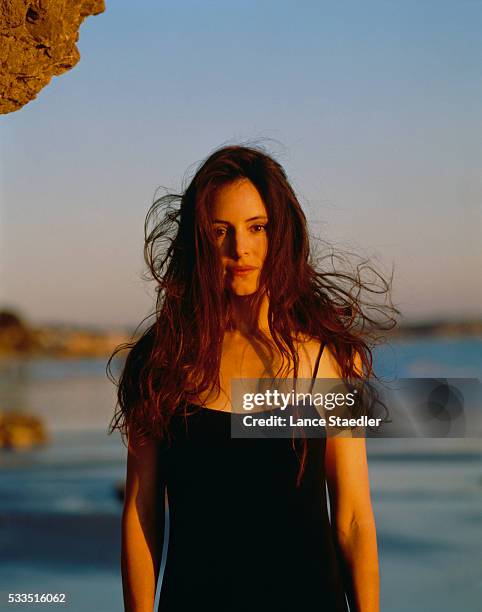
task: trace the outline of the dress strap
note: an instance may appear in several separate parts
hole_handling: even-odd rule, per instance
[[[325,342],[321,342],[320,347],[315,364],[312,377],[310,391],[311,392],[315,383],[315,382],[319,367],[319,365],[323,351],[325,347]]]

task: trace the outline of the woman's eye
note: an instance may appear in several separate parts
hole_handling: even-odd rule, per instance
[[[266,229],[266,225],[258,224],[255,225],[250,228],[256,233],[258,233],[263,231]]]
[[[216,237],[221,237],[225,236],[226,232],[226,228],[218,227],[214,229],[214,232]]]

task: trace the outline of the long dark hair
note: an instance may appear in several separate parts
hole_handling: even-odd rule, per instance
[[[152,322],[137,341],[118,348],[111,358],[123,349],[130,349],[118,385],[118,403],[109,431],[119,429],[124,437],[133,426],[140,435],[150,434],[162,438],[168,436],[170,419],[174,413],[185,409],[190,398],[213,388],[219,390],[219,372],[223,335],[232,325],[230,295],[224,286],[220,259],[212,227],[211,206],[216,189],[240,179],[248,179],[258,190],[268,213],[268,249],[259,284],[269,297],[268,321],[271,339],[257,328],[257,315],[262,296],[262,290],[247,298],[251,305],[252,318],[251,322],[252,336],[269,347],[275,348],[293,369],[293,379],[298,376],[299,359],[295,345],[297,335],[302,334],[326,343],[339,365],[340,377],[349,382],[373,375],[372,348],[381,331],[394,327],[396,310],[389,300],[391,280],[387,280],[366,262],[359,262],[355,269],[340,269],[336,264],[343,260],[332,250],[317,263],[311,252],[305,215],[281,165],[258,147],[228,146],[215,151],[199,168],[183,194],[167,194],[155,200],[146,217],[144,254],[150,275],[157,285],[157,300]],[[301,462],[302,471],[306,454],[305,445]],[[369,301],[370,295],[379,298],[376,302]]]

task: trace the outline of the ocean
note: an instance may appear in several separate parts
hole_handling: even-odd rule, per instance
[[[114,407],[114,388],[105,376],[105,361],[97,359],[71,360],[40,360],[0,364],[0,409],[22,409],[43,417],[51,442],[40,449],[18,452],[0,451],[0,610],[36,610],[45,606],[62,605],[73,611],[113,612],[123,609],[120,570],[120,528],[121,506],[115,486],[124,479],[126,451],[117,433],[110,436],[105,432]],[[478,612],[482,598],[482,439],[406,439],[373,439],[367,441],[373,506],[377,523],[381,576],[382,612]],[[377,370],[384,377],[437,377],[482,379],[482,338],[432,338],[398,341],[380,348],[375,355]],[[9,593],[65,593],[66,604],[7,604]]]

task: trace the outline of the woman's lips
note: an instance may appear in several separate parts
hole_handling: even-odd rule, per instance
[[[230,267],[229,269],[230,273],[234,276],[245,276],[252,272],[256,270],[256,268],[254,267],[244,266],[240,266],[238,267]]]

